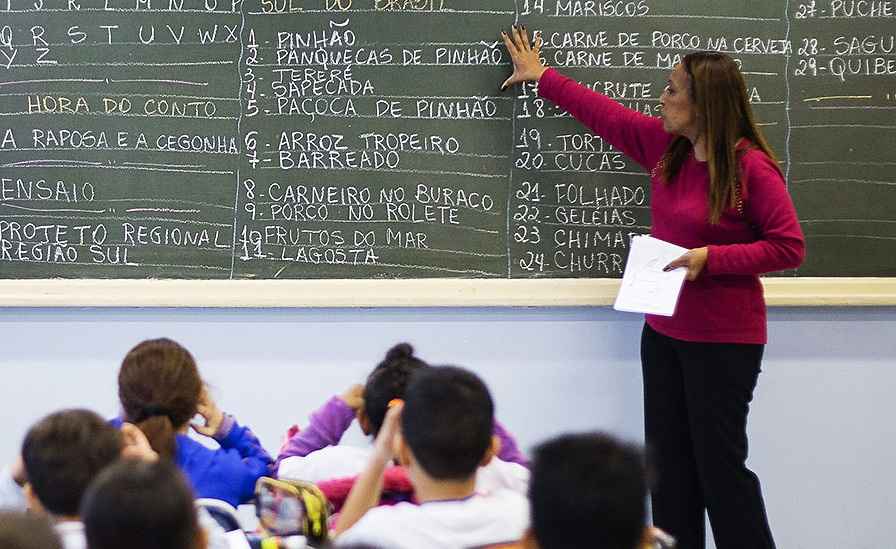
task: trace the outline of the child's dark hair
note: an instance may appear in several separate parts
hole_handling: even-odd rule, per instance
[[[0,512],[0,548],[7,549],[62,549],[61,541],[46,517],[33,514],[6,512]]]
[[[364,411],[371,424],[371,430],[374,435],[378,434],[384,420],[390,401],[397,398],[403,398],[412,374],[419,369],[428,366],[425,362],[414,356],[413,347],[407,343],[400,343],[390,349],[383,360],[375,368],[368,377],[364,390]]]
[[[169,339],[156,339],[142,342],[132,349],[123,360],[118,379],[120,401],[125,414],[125,420],[135,424],[145,433],[153,449],[166,459],[173,459],[176,449],[176,431],[185,425],[196,413],[203,385],[194,359],[184,347]]]
[[[540,549],[577,549],[583,547],[599,547],[603,549],[634,549],[640,544],[646,524],[646,503],[648,483],[643,454],[637,446],[623,443],[608,435],[600,433],[586,433],[564,435],[545,442],[535,449],[529,489],[532,527]]]
[[[82,409],[69,409],[50,414],[31,427],[23,442],[21,453],[27,478],[36,497],[47,512],[60,516],[76,516],[83,494],[96,476],[105,468],[119,459],[122,448],[122,440],[119,432],[96,413]]]
[[[172,463],[165,461],[150,463],[135,461],[122,461],[103,472],[89,489],[84,498],[81,513],[88,545],[92,549],[196,549],[202,536],[199,529],[192,493],[184,477]]]
[[[413,376],[405,394],[402,416],[402,434],[417,461],[427,474],[439,480],[465,480],[475,473],[492,444],[494,405],[488,389],[479,377],[465,369],[449,366],[420,369]]]

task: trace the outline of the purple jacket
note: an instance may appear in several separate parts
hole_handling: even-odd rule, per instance
[[[325,447],[337,445],[345,432],[355,418],[355,412],[339,396],[335,396],[330,399],[319,409],[311,415],[309,425],[298,433],[288,439],[281,449],[274,467],[275,471],[279,468],[280,462],[284,459],[291,457],[304,457],[315,451]],[[498,458],[504,461],[516,463],[528,467],[528,461],[519,449],[513,436],[496,420],[494,424],[494,434],[501,439],[501,447]]]

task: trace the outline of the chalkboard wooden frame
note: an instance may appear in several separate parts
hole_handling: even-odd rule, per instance
[[[495,280],[480,279],[292,280],[223,281],[213,280],[131,280],[35,279],[31,280],[0,280],[0,307],[108,307],[243,308],[310,307],[333,308],[374,307],[563,307],[611,305],[618,290],[619,279],[529,279]],[[821,278],[770,278],[764,280],[767,303],[771,306],[881,306],[896,305],[896,278]]]

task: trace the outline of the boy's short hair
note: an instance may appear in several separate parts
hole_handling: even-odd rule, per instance
[[[88,545],[92,549],[195,549],[200,536],[198,522],[192,494],[187,482],[176,466],[166,461],[151,463],[130,460],[120,462],[101,473],[86,493],[82,504],[81,513]]]
[[[573,549],[598,546],[604,549],[635,549],[642,538],[646,524],[647,479],[643,454],[637,446],[620,442],[610,435],[599,433],[566,434],[546,442],[535,448],[529,491],[532,527],[540,549]]]
[[[119,459],[122,447],[122,440],[119,432],[96,413],[83,409],[69,409],[50,414],[31,427],[24,440],[22,447],[22,457],[27,478],[36,497],[47,512],[60,516],[76,516],[82,496],[93,479],[105,468]]]
[[[31,514],[3,512],[0,515],[0,548],[7,549],[62,549],[61,541],[46,517]]]
[[[364,411],[371,425],[371,430],[374,435],[378,434],[388,409],[388,403],[397,398],[403,398],[408,384],[413,373],[419,369],[428,366],[425,362],[416,357],[412,346],[407,343],[400,343],[391,348],[383,359],[375,368],[368,377],[364,389]]]
[[[464,369],[450,366],[419,369],[412,378],[406,392],[401,420],[403,436],[418,463],[429,476],[440,480],[465,480],[474,474],[492,444],[494,405],[487,387],[478,376]]]

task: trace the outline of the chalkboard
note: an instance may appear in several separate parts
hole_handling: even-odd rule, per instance
[[[896,1],[816,1],[493,0],[0,0],[0,278],[378,279],[383,278],[615,278],[621,275],[630,236],[650,230],[648,179],[637,165],[541,98],[533,84],[500,94],[498,84],[509,74],[508,57],[497,35],[517,20],[543,35],[546,63],[644,113],[655,114],[666,75],[684,52],[702,48],[729,52],[741,64],[758,118],[781,160],[807,236],[809,254],[797,276],[896,276],[896,78]]]

